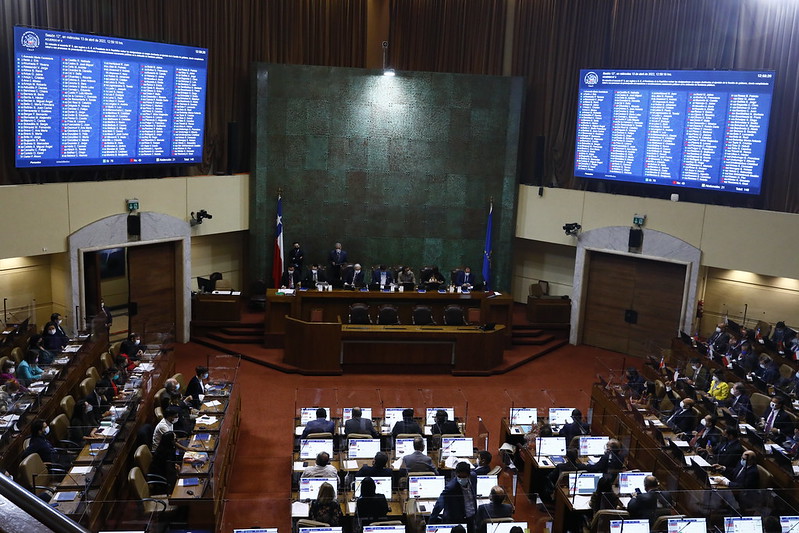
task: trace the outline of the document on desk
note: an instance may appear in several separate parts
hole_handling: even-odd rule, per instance
[[[349,514],[354,515],[356,511],[357,503],[357,501],[347,501],[347,505],[348,511]]]
[[[730,482],[729,481],[726,477],[722,476],[708,476],[708,478],[711,484],[714,485],[728,484]]]
[[[698,466],[704,468],[712,465],[702,457],[698,455],[685,455],[684,459],[686,463],[686,466],[690,466],[692,462]]]
[[[304,518],[308,517],[309,513],[309,504],[304,502],[296,501],[292,503],[291,511],[292,513],[292,518]]]
[[[293,470],[296,471],[300,471],[304,470],[306,464],[302,461],[294,461],[293,464]]]
[[[349,470],[354,470],[358,468],[358,464],[356,460],[345,460],[343,461],[344,469]]]
[[[141,362],[137,368],[137,370],[138,370],[142,372],[151,372],[155,367],[154,363],[148,362]]]
[[[104,427],[97,432],[99,434],[104,436],[111,437],[115,436],[119,431],[119,427],[109,426],[108,427]]]
[[[53,499],[60,502],[63,501],[70,501],[74,500],[77,495],[77,491],[71,491],[67,492],[58,492],[54,495]]]
[[[764,445],[766,453],[769,454],[773,454],[775,450],[785,453],[785,449],[779,445],[778,444],[770,443],[765,443]]]
[[[70,362],[70,358],[68,357],[61,357],[54,360],[53,364],[58,365],[66,365]]]
[[[64,353],[76,353],[80,350],[81,346],[82,345],[76,344],[71,344],[64,347],[63,352]]]
[[[202,405],[209,408],[221,406],[223,404],[222,403],[216,400],[214,400],[212,401],[203,403]]]
[[[687,441],[680,440],[676,439],[672,439],[671,442],[678,447],[687,449],[690,448],[690,443]]]
[[[86,475],[91,473],[94,467],[91,466],[73,466],[68,474],[75,475]]]
[[[218,422],[218,418],[213,416],[204,415],[199,417],[194,421],[198,424],[209,425],[216,424],[214,423]]]
[[[401,467],[403,459],[403,457],[398,457],[392,464],[392,468],[395,470],[399,470]]]

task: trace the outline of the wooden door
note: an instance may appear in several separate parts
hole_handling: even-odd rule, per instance
[[[676,336],[679,329],[685,279],[685,265],[620,255],[590,252],[583,320],[583,343],[633,355],[653,354],[653,347],[668,347],[671,339]]]
[[[83,303],[84,307],[82,314],[84,320],[87,325],[91,323],[93,317],[97,314],[101,297],[100,255],[97,251],[93,252],[85,252],[83,256],[84,299]]]
[[[176,242],[167,242],[157,244],[129,247],[127,251],[129,294],[129,331],[139,333],[146,344],[151,334],[174,331],[176,321]]]

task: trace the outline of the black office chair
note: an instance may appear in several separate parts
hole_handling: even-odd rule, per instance
[[[249,298],[249,307],[253,310],[264,310],[266,301],[266,283],[262,280],[257,280],[250,285]]]
[[[398,313],[396,306],[388,304],[384,304],[379,307],[377,321],[378,325],[396,325],[400,324]]]
[[[349,308],[349,324],[355,324],[370,325],[372,322],[369,312],[369,306],[364,303],[354,303]]]
[[[413,324],[422,326],[427,325],[437,325],[433,318],[432,309],[428,306],[422,305],[418,305],[413,307],[412,312],[412,316]]]
[[[466,324],[463,308],[457,305],[448,305],[444,310],[444,324],[451,326],[462,326]]]

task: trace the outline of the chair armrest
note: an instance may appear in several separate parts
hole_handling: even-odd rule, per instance
[[[51,494],[51,495],[55,493],[55,488],[46,486],[37,486],[39,485],[35,486],[34,487],[35,490],[42,490],[47,492]]]
[[[168,484],[166,480],[162,481],[158,480],[149,480],[148,478],[147,483],[150,488],[151,492],[158,494],[161,492],[155,490],[158,488],[162,488],[164,493],[169,493],[169,488]]]
[[[148,482],[152,481],[154,483],[161,483],[166,484],[167,482],[166,477],[155,474],[147,474],[147,478]]]
[[[45,466],[47,466],[49,474],[62,474],[66,475],[67,470],[60,465],[55,463],[49,462],[44,462]]]
[[[162,511],[165,511],[167,507],[167,504],[162,500],[154,498],[142,498],[141,502],[142,500],[143,502],[147,501],[154,502],[163,506]]]
[[[82,449],[83,445],[67,439],[63,439],[58,441],[59,446],[62,448],[78,448]]]

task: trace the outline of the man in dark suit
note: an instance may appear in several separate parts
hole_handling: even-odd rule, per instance
[[[698,358],[692,358],[690,361],[690,368],[687,372],[687,377],[685,381],[689,384],[694,386],[697,390],[706,391],[709,387],[709,372],[702,364],[701,360]]]
[[[650,519],[654,516],[659,504],[667,508],[671,507],[671,496],[666,492],[659,491],[659,483],[655,476],[649,475],[644,478],[644,492],[636,495],[631,499],[627,505],[627,509],[632,519]]]
[[[336,282],[341,280],[341,266],[348,262],[348,256],[346,251],[342,250],[342,246],[341,243],[337,242],[333,250],[328,254],[328,263],[330,279],[331,282]]]
[[[403,420],[396,422],[392,430],[392,437],[395,438],[400,434],[422,434],[422,430],[419,424],[414,419],[414,411],[411,407],[403,410]]]
[[[58,344],[60,344],[61,348],[65,347],[69,342],[69,337],[62,326],[63,319],[59,313],[52,313],[50,319],[50,321],[46,323],[43,329],[43,335],[47,334],[48,330],[51,326],[55,328],[55,336],[58,340]]]
[[[442,409],[436,412],[435,421],[431,428],[431,435],[442,435],[461,434],[460,430],[456,422],[448,420],[448,412]]]
[[[365,418],[362,417],[362,410],[358,407],[352,408],[352,418],[351,418],[345,422],[345,436],[348,436],[352,433],[370,435],[376,439],[380,436],[374,427],[371,419]]]
[[[477,482],[476,477],[471,471],[470,465],[465,462],[459,462],[455,469],[455,475],[447,484],[435,504],[430,516],[431,523],[436,523],[440,514],[443,516],[443,523],[454,524],[466,523],[469,531],[473,530],[475,516],[477,511],[476,488]]]
[[[387,285],[393,283],[393,275],[390,270],[389,271],[385,265],[381,265],[373,271],[372,276],[372,284],[378,284],[382,286]]]
[[[721,322],[717,326],[713,334],[708,338],[707,343],[708,348],[715,354],[722,355],[726,353],[729,345],[730,337],[729,333],[726,331],[727,327],[725,323]]]
[[[372,465],[364,465],[355,473],[354,477],[393,477],[393,473],[391,469],[387,467],[388,461],[388,456],[385,452],[379,451],[375,456]]]
[[[300,272],[302,271],[304,258],[304,253],[301,248],[299,242],[294,242],[292,247],[289,251],[288,258],[288,264],[292,265]]]
[[[300,281],[300,274],[298,270],[293,265],[289,265],[287,271],[283,273],[281,280],[281,288],[288,289],[297,289]]]
[[[689,433],[695,426],[695,416],[692,409],[694,404],[693,400],[689,398],[685,398],[680,401],[671,414],[665,421],[668,426],[679,433]],[[671,393],[670,399],[676,399],[671,391],[667,391],[667,395]]]
[[[491,453],[486,450],[482,450],[477,452],[477,466],[474,470],[475,475],[487,475],[491,469],[491,464],[493,457]]]
[[[784,399],[780,396],[773,396],[769,406],[763,414],[761,423],[764,433],[774,441],[779,443],[792,436],[793,432],[793,424],[789,414],[784,411],[783,407]]]
[[[361,267],[361,265],[356,263],[353,268],[353,270],[348,273],[344,281],[346,286],[355,287],[365,287],[365,282],[364,273]]]
[[[726,471],[731,472],[737,465],[744,450],[739,438],[740,433],[737,427],[727,427],[724,432],[725,438],[722,442],[713,448],[710,459],[715,459],[715,463],[711,466],[717,471]]]
[[[700,420],[700,424],[695,430],[689,441],[689,446],[693,449],[697,450],[714,445],[720,442],[722,438],[722,434],[716,425],[717,421],[716,417],[712,415],[707,415]]]
[[[740,462],[731,470],[725,470],[724,475],[729,480],[722,483],[732,489],[738,489],[749,490],[758,488],[759,484],[759,473],[757,468],[755,451],[747,450],[742,453]]]
[[[512,517],[514,509],[510,503],[505,503],[506,495],[505,490],[500,486],[495,486],[491,488],[489,499],[490,503],[481,505],[478,508],[475,519],[475,525],[477,533],[484,533],[487,531],[488,521],[492,519]]]
[[[318,408],[316,412],[317,418],[308,422],[300,438],[307,438],[309,434],[318,433],[333,433],[335,428],[335,422],[326,420],[327,416],[327,411],[323,408]]]
[[[598,462],[585,468],[587,472],[607,474],[621,472],[624,468],[624,462],[621,456],[621,443],[615,439],[609,439],[606,445],[605,451]]]
[[[470,290],[477,285],[477,281],[475,275],[471,271],[470,267],[466,266],[462,271],[458,271],[456,278],[455,285],[465,290]]]
[[[425,442],[422,437],[416,436],[413,441],[414,452],[403,457],[400,469],[409,472],[430,472],[437,474],[437,470],[431,458],[424,453]]]
[[[754,416],[750,397],[746,392],[745,385],[741,382],[736,382],[731,389],[731,401],[729,407],[730,411],[739,418],[740,421],[750,423],[754,420]]]
[[[185,395],[186,395],[186,401],[190,403],[193,408],[199,409],[201,405],[201,398],[205,393],[205,384],[209,377],[208,367],[203,366],[197,366],[195,369],[195,374],[188,383]]]
[[[324,271],[320,269],[318,264],[314,263],[302,281],[303,286],[309,288],[315,288],[317,283],[325,283],[327,279]]]
[[[590,429],[587,424],[583,421],[582,414],[579,409],[574,409],[572,412],[572,422],[563,426],[558,435],[565,437],[567,446],[575,436],[587,435],[590,433]]]

